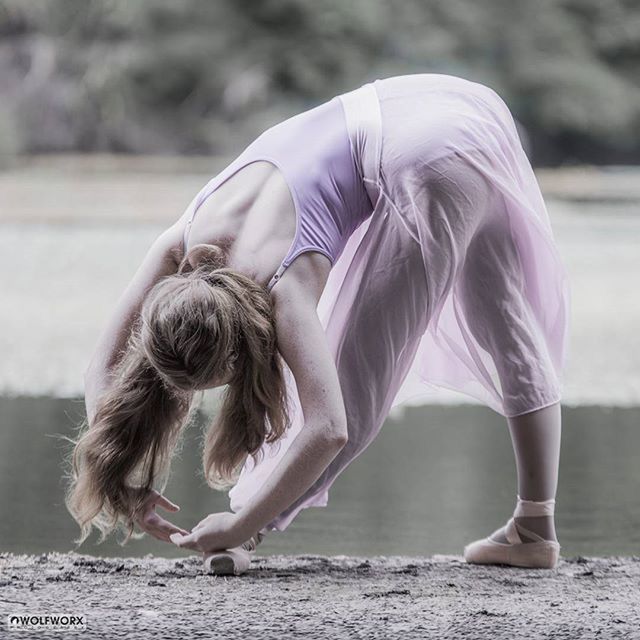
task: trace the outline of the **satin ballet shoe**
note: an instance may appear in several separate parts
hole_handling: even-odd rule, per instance
[[[251,562],[251,557],[255,552],[257,545],[264,539],[264,533],[258,532],[247,541],[240,546],[220,551],[205,553],[203,562],[207,573],[215,575],[240,575],[244,573],[249,569]]]
[[[552,569],[557,565],[561,545],[557,542],[546,539],[515,522],[514,517],[553,515],[555,500],[550,500],[538,502],[522,500],[518,497],[518,504],[514,513],[507,523],[503,533],[508,542],[504,543],[493,540],[491,536],[471,543],[465,546],[463,554],[466,562],[477,564],[501,564],[529,568],[541,568]],[[534,542],[523,542],[520,533],[534,540]]]

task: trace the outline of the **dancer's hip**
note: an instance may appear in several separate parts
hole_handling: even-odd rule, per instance
[[[379,183],[381,148],[382,142],[381,116],[378,98],[373,83],[367,83],[358,88],[338,96],[343,106],[351,145],[352,155],[358,171],[363,181],[371,203],[375,206],[379,196]]]

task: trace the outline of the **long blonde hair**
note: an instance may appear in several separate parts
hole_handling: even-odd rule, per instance
[[[288,404],[281,360],[278,352],[271,299],[267,289],[236,270],[224,266],[222,249],[215,245],[195,245],[181,261],[176,274],[164,277],[149,291],[109,385],[100,395],[92,422],[83,421],[69,459],[71,480],[64,501],[82,530],[76,544],[82,544],[94,525],[101,531],[100,543],[116,528],[127,529],[123,544],[144,534],[134,534],[135,519],[149,491],[155,487],[162,492],[166,486],[171,458],[185,426],[189,423],[195,392],[216,380],[228,380],[220,410],[206,432],[203,450],[203,470],[208,485],[217,490],[234,485],[248,454],[257,459],[263,443],[278,441],[289,426]]]

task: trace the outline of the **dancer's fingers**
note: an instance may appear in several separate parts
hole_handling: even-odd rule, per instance
[[[194,531],[203,527],[208,523],[210,516],[208,516],[202,520],[195,525],[192,529]]]
[[[168,521],[161,517],[156,514],[156,517],[153,524],[169,534],[174,533],[180,533],[184,535],[189,535],[190,532]]]
[[[194,533],[184,536],[178,533],[170,534],[170,540],[176,545],[181,548],[186,548],[191,549],[197,551],[202,551],[198,542],[196,540]]]
[[[179,506],[171,501],[165,496],[159,493],[155,503],[166,510],[174,512],[180,510]]]

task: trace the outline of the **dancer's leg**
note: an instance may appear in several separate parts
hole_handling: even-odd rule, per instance
[[[479,230],[469,247],[461,279],[461,299],[470,330],[478,342],[494,359],[499,376],[507,413],[514,412],[514,407],[543,405],[557,397],[553,374],[545,346],[536,331],[524,297],[524,283],[520,272],[517,251],[504,220],[504,211],[496,211],[494,217]],[[522,500],[539,501],[554,499],[557,490],[561,429],[560,405],[557,401],[549,406],[510,417],[508,421],[517,467],[518,494]],[[552,515],[541,516],[515,517],[515,522],[548,540],[557,541]],[[490,536],[497,542],[507,542],[504,526]],[[523,534],[521,538],[526,542],[530,540]]]
[[[516,459],[518,495],[524,500],[535,501],[542,501],[555,498],[557,489],[561,438],[561,415],[560,402],[550,406],[521,415],[507,418]],[[515,517],[515,522],[547,539],[557,541],[553,515],[540,516]],[[504,532],[500,530],[491,536],[496,541],[507,542]],[[521,533],[523,540],[528,542],[528,537]]]
[[[560,402],[547,407],[507,419],[509,424],[518,470],[518,493],[524,500],[541,501],[555,497],[558,481],[558,469],[560,453],[561,427],[561,419]]]

